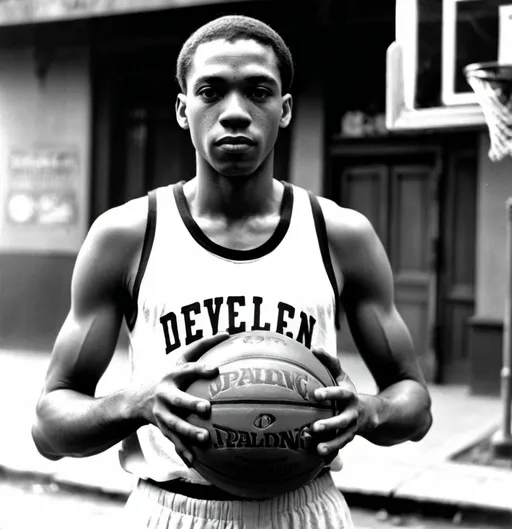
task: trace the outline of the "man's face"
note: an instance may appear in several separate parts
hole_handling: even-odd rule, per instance
[[[267,158],[274,146],[280,127],[287,127],[291,117],[291,95],[281,95],[281,79],[274,50],[251,40],[240,40],[230,43],[224,40],[216,40],[201,45],[197,48],[190,72],[187,77],[187,92],[178,96],[176,109],[178,122],[184,129],[190,129],[191,139],[198,154],[217,172],[226,176],[243,176],[253,174]]]

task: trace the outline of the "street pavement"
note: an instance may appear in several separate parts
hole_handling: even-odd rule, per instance
[[[125,529],[123,519],[124,497],[116,496],[64,487],[52,482],[40,482],[21,477],[6,476],[3,480],[0,476],[0,529],[28,529],[34,527],[38,529]],[[398,526],[407,529],[488,529],[510,529],[510,523],[489,523],[487,519],[481,520],[470,519],[462,512],[458,511],[449,516],[425,516],[419,513],[389,512],[383,509],[375,510],[355,506],[350,508],[356,529],[393,529]]]

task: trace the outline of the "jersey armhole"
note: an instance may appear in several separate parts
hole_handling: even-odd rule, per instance
[[[308,192],[311,205],[316,232],[325,269],[334,293],[335,305],[335,323],[337,331],[341,329],[340,320],[339,295],[336,278],[333,267],[328,244],[328,240],[325,219],[321,207],[317,198],[314,194],[309,191]]]
[[[126,315],[126,320],[129,331],[132,331],[135,325],[138,313],[138,299],[140,288],[149,259],[155,235],[157,211],[157,203],[156,190],[152,190],[148,192],[148,208],[147,221],[143,244],[140,261],[134,283],[131,299],[131,310]]]

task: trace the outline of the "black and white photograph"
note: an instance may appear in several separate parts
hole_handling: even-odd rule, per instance
[[[0,9],[0,529],[512,529],[512,0],[1,0]]]

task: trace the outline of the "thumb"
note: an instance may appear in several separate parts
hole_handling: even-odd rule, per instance
[[[335,380],[339,380],[337,379],[344,374],[339,360],[337,357],[334,357],[325,352],[325,350],[321,348],[313,348],[312,351],[313,353],[329,371]]]
[[[221,332],[211,337],[203,338],[184,348],[180,359],[177,363],[182,363],[195,362],[210,349],[228,339],[231,336],[226,332]]]

